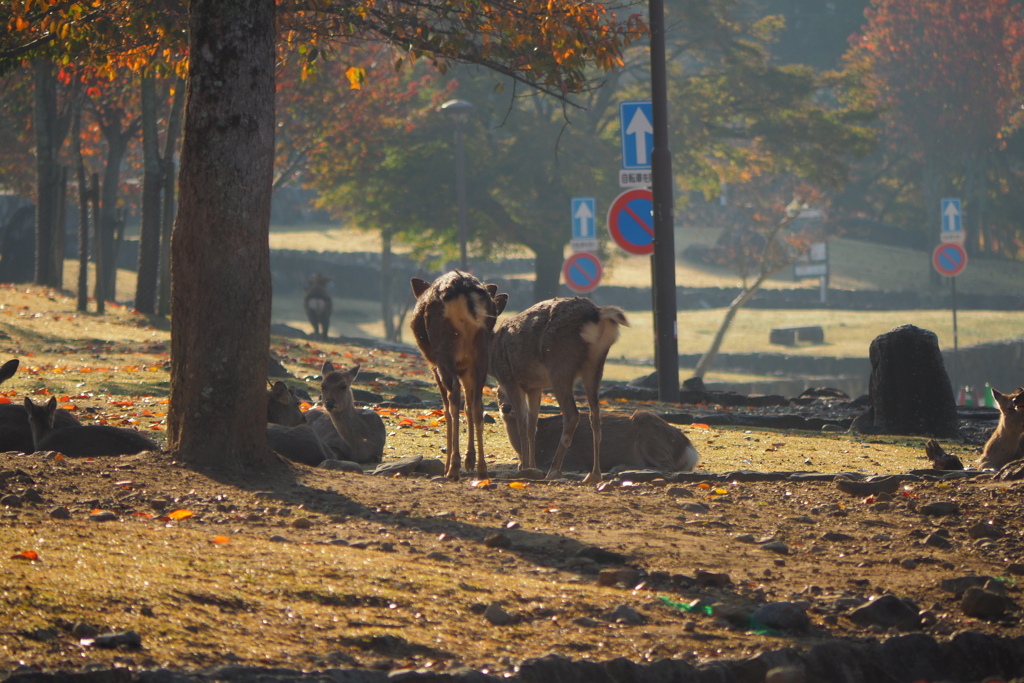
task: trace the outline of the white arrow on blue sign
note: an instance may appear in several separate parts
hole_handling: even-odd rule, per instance
[[[596,208],[595,199],[591,197],[576,197],[571,199],[572,231],[572,240],[587,239],[592,239],[596,238],[596,228],[595,224]]]
[[[653,110],[651,101],[630,101],[620,103],[620,125],[622,156],[622,169],[627,170],[642,170],[651,168],[651,152],[653,148]]]
[[[962,222],[961,202],[959,198],[946,198],[941,200],[941,207],[942,223],[941,232],[943,236],[953,233],[963,233]]]

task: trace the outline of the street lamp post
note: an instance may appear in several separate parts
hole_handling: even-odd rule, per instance
[[[442,111],[453,114],[455,122],[455,154],[457,199],[458,209],[458,226],[460,249],[460,266],[463,271],[467,270],[467,242],[468,234],[466,200],[464,147],[463,138],[463,124],[467,121],[469,112],[475,107],[468,101],[453,99],[444,103],[439,107]]]

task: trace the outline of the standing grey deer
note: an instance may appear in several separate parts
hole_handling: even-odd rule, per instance
[[[305,289],[304,309],[313,328],[313,337],[322,340],[326,340],[332,311],[332,300],[327,291],[327,286],[332,279],[318,273],[311,276]]]
[[[593,484],[601,480],[600,446],[601,442],[601,423],[598,393],[608,351],[618,338],[620,326],[630,326],[622,309],[611,306],[599,307],[587,298],[575,297],[543,301],[503,321],[496,331],[490,347],[490,370],[511,405],[518,423],[521,463],[523,469],[537,468],[536,442],[541,390],[551,387],[562,413],[562,433],[547,475],[548,479],[557,478],[579,421],[579,413],[572,393],[577,379],[581,379],[589,402],[594,464],[583,482]]]
[[[462,405],[461,389],[465,391],[466,410],[469,435],[465,466],[470,472],[475,468],[479,479],[487,478],[483,442],[483,409],[482,392],[488,373],[488,349],[497,317],[508,302],[508,294],[496,294],[496,285],[485,285],[471,275],[455,270],[439,277],[432,284],[418,278],[411,279],[412,289],[417,301],[411,322],[411,328],[418,346],[431,368],[444,404],[447,442],[445,476],[454,480],[459,480],[461,466],[459,446],[459,422]]]

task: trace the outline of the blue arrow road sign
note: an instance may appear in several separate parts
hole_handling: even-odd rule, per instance
[[[596,238],[596,227],[595,223],[596,211],[595,199],[591,197],[577,197],[571,199],[572,231],[572,240],[587,239],[592,239]]]
[[[962,233],[962,220],[961,203],[959,198],[946,198],[941,200],[941,204],[942,226],[941,231],[943,235],[950,233]]]
[[[620,126],[622,153],[622,168],[626,170],[642,170],[651,168],[651,152],[653,148],[653,110],[651,101],[620,102]]]

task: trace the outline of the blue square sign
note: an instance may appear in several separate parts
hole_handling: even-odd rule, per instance
[[[572,231],[572,240],[597,239],[596,228],[596,208],[595,199],[591,197],[576,197],[571,199]]]
[[[653,147],[653,109],[651,101],[620,102],[620,126],[622,153],[622,169],[627,170],[643,170],[651,168],[651,154]]]

